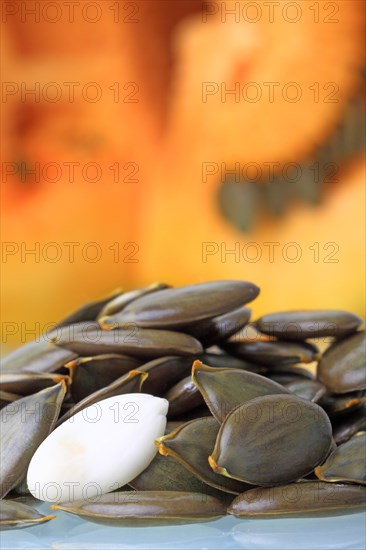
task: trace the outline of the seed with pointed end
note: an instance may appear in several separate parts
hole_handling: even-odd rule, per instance
[[[76,358],[76,354],[70,350],[61,348],[51,344],[50,340],[57,332],[50,334],[47,340],[35,341],[24,345],[4,357],[1,362],[1,368],[3,371],[22,372],[35,372],[42,373],[54,372],[64,365],[68,362]]]
[[[104,317],[113,315],[121,311],[129,304],[133,301],[147,294],[168,288],[170,286],[164,283],[155,282],[148,286],[144,288],[136,289],[118,294],[107,302],[94,318],[101,321]]]
[[[156,441],[160,454],[171,457],[178,461],[186,468],[202,481],[215,488],[228,493],[238,494],[245,490],[248,486],[238,481],[220,476],[216,475],[211,469],[208,463],[208,457],[214,446],[219,428],[218,422],[212,417],[205,417],[192,420],[180,426],[171,433],[161,437]]]
[[[103,308],[112,300],[116,297],[120,295],[120,290],[115,290],[109,295],[105,297],[100,300],[87,303],[70,314],[56,325],[56,328],[58,328],[76,323],[95,320],[100,313]]]
[[[15,401],[2,409],[0,413],[0,437],[1,449],[0,472],[0,493],[1,499],[21,480],[27,469],[32,457],[41,443],[48,435],[52,429],[58,416],[62,402],[66,392],[66,385],[63,379],[60,383],[45,389],[37,393]]]
[[[50,507],[77,515],[89,521],[113,526],[139,526],[162,525],[174,525],[210,521],[217,519],[225,515],[225,508],[219,500],[211,496],[200,493],[169,491],[133,491],[129,492],[116,492],[109,495],[103,495],[93,501],[82,501]]]
[[[329,452],[332,442],[332,433],[331,424],[325,412],[317,405],[293,395],[279,395],[260,396],[234,409],[226,418],[219,431],[213,452],[209,459],[211,467],[218,473],[256,485],[271,486],[292,482],[306,476],[325,459]]]
[[[338,512],[345,513],[359,510],[365,507],[366,501],[366,487],[338,484],[334,486],[323,482],[315,481],[307,481],[302,483],[294,483],[275,487],[263,488],[263,487],[252,489],[238,496],[227,509],[228,513],[238,517],[251,519],[258,518],[299,517],[315,513],[317,518],[320,513],[326,513],[333,514]]]
[[[25,396],[40,391],[45,388],[57,384],[63,379],[68,386],[70,381],[69,376],[54,374],[22,373],[8,372],[2,371],[0,374],[0,388],[5,391]]]
[[[299,310],[273,313],[265,315],[258,319],[255,323],[260,331],[271,336],[275,336],[281,339],[288,340],[304,340],[310,338],[315,338],[331,336],[339,338],[343,337],[356,331],[362,323],[362,319],[352,313],[338,310],[308,310],[310,311]]]
[[[318,359],[318,350],[315,346],[308,343],[273,341],[250,341],[228,342],[222,345],[224,349],[235,356],[267,366],[289,365],[299,363],[308,363]]]
[[[148,374],[137,370],[131,370],[125,375],[116,380],[107,386],[91,394],[70,408],[57,422],[56,426],[58,426],[76,414],[88,407],[105,399],[112,397],[129,393],[136,393],[141,391],[141,387],[144,381],[148,376]]]
[[[318,379],[331,391],[337,393],[345,393],[359,390],[366,389],[366,332],[359,332],[337,343],[335,343],[328,348],[320,361],[318,365],[317,374]]]
[[[88,322],[68,326],[61,329],[53,340],[55,344],[73,351],[80,355],[92,356],[107,353],[116,353],[149,358],[167,355],[179,355],[184,356],[203,352],[202,345],[193,337],[183,333],[166,330],[145,329],[138,327],[132,323],[128,328],[118,329],[112,331],[102,330],[97,323]]]
[[[140,393],[135,393],[108,398],[82,410],[53,431],[39,447],[33,457],[28,469],[27,482],[31,493],[38,499],[53,502],[90,499],[123,486],[134,478],[149,465],[157,451],[153,441],[163,434],[165,429],[168,404],[167,400]]]
[[[366,431],[366,405],[362,405],[345,416],[332,418],[333,437],[337,445],[339,445],[347,441],[357,433],[360,431]]]
[[[203,283],[177,288],[165,289],[142,297],[134,301],[122,310],[120,314],[99,320],[104,328],[119,326],[132,322],[141,327],[175,329],[187,327],[201,321],[224,314],[256,298],[260,291],[253,283],[242,281],[216,281],[214,282]]]
[[[30,527],[46,522],[57,517],[53,515],[45,516],[41,514],[33,508],[20,502],[7,500],[0,500],[0,531],[3,531],[13,529],[18,529]]]
[[[180,380],[188,375],[191,371],[193,361],[192,357],[167,356],[155,359],[146,363],[139,368],[139,370],[147,373],[148,377],[146,381],[144,381],[144,391],[160,397],[171,387]]]
[[[351,438],[350,440],[336,448],[329,456],[326,461],[315,469],[315,473],[320,480],[331,482],[336,482],[341,481],[362,484],[366,485],[366,433],[360,433]]]
[[[258,374],[247,371],[236,369],[213,368],[203,364],[198,360],[194,362],[192,369],[192,380],[201,393],[206,403],[213,415],[220,423],[224,421],[225,417],[237,406],[259,396],[271,394],[289,393],[289,390],[278,384]]]
[[[70,390],[73,400],[77,403],[89,395],[103,388],[130,371],[136,369],[141,365],[143,361],[136,358],[118,354],[105,354],[92,357],[80,357],[64,365],[69,371],[72,378],[72,382]]]

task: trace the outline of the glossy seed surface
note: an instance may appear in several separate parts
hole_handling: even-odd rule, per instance
[[[57,516],[51,515],[45,516],[41,514],[33,508],[23,503],[12,500],[0,500],[0,531],[5,531],[5,530],[26,528],[38,525],[53,519]]]
[[[2,409],[0,413],[0,435],[1,449],[0,472],[0,493],[1,499],[20,481],[25,474],[32,457],[52,429],[57,419],[66,391],[65,381],[61,381],[60,383],[36,393],[13,402]]]
[[[64,365],[69,371],[72,378],[72,384],[70,388],[71,394],[75,402],[80,401],[89,395],[103,388],[130,371],[138,368],[143,362],[143,360],[119,354],[105,354],[92,357],[81,357]]]
[[[169,409],[168,414],[169,418],[174,418],[192,410],[204,404],[204,400],[200,392],[192,380],[191,376],[189,376],[184,378],[172,387],[169,391],[164,394],[165,399],[169,400]]]
[[[331,345],[326,351],[318,365],[317,376],[320,381],[327,386],[330,391],[337,393],[345,393],[362,389],[366,389],[366,332],[359,332]]]
[[[24,373],[4,372],[4,371],[0,373],[0,388],[2,390],[24,396],[29,395],[56,384],[64,380],[67,385],[70,383],[69,377],[57,374],[50,374],[46,373],[42,374],[34,373]]]
[[[315,469],[315,473],[319,479],[330,482],[351,482],[366,485],[366,433],[362,433],[356,435],[346,442],[337,447],[329,456],[326,461]]]
[[[221,495],[219,491],[211,487],[198,478],[190,471],[183,466],[180,462],[169,456],[164,456],[158,453],[148,467],[138,476],[129,483],[130,487],[139,491],[173,491],[196,492],[207,494],[211,494],[218,497]]]
[[[259,293],[258,287],[251,283],[243,281],[217,281],[213,282],[203,283],[177,288],[162,290],[135,300],[124,309],[118,317],[118,325],[132,322],[141,327],[178,329],[189,326],[197,322],[224,314],[256,298]],[[116,318],[112,316],[107,322],[113,326],[116,322]]]
[[[37,341],[26,344],[4,357],[1,362],[1,370],[5,371],[20,372],[34,372],[43,373],[54,372],[64,365],[68,362],[76,358],[76,354],[70,350],[61,348],[51,344],[50,340],[52,337],[50,334],[48,340]]]
[[[303,380],[293,381],[286,384],[287,389],[298,396],[304,399],[318,403],[325,394],[327,390],[325,386],[316,380],[311,380],[305,379]]]
[[[294,483],[277,487],[263,488],[256,488],[239,495],[231,504],[227,510],[229,514],[245,518],[264,518],[299,517],[314,514],[318,517],[322,513],[334,514],[338,512],[345,513],[363,509],[366,504],[366,487],[339,484],[332,486],[330,484],[318,481],[310,481],[302,483]]]
[[[216,419],[221,423],[232,410],[239,405],[259,396],[273,394],[290,393],[288,389],[258,374],[247,371],[236,369],[227,369],[213,368],[203,364],[199,361],[195,361],[192,370],[192,379],[195,384],[201,393],[207,405]]]
[[[250,308],[241,307],[227,313],[206,320],[200,321],[195,324],[191,325],[187,328],[187,332],[200,340],[205,347],[208,347],[226,340],[231,336],[241,331],[248,322],[250,318],[251,312]]]
[[[299,310],[295,311],[290,311],[278,312],[265,315],[256,321],[256,325],[260,331],[271,336],[275,336],[281,339],[302,340],[309,338],[315,338],[331,336],[339,338],[355,332],[362,323],[362,319],[352,313],[339,310]]]
[[[366,402],[366,397],[365,392],[361,391],[355,392],[345,393],[343,394],[327,393],[320,399],[319,403],[324,409],[330,417],[338,416],[348,414],[356,409]]]
[[[229,341],[223,345],[224,349],[236,356],[240,357],[249,361],[254,361],[260,364],[269,366],[288,365],[299,363],[308,363],[318,359],[318,349],[313,345],[307,343],[272,341],[256,341],[252,342],[248,341],[234,342]]]
[[[366,431],[366,405],[362,405],[355,410],[348,414],[341,417],[332,418],[333,436],[335,442],[339,445],[347,441],[357,433],[360,431]]]
[[[103,308],[116,296],[120,295],[120,290],[116,290],[109,295],[99,300],[87,303],[70,314],[57,324],[57,328],[81,322],[90,321],[94,321]]]
[[[164,283],[160,283],[156,282],[144,288],[136,289],[121,293],[119,293],[107,302],[94,318],[100,320],[104,317],[113,315],[121,311],[129,304],[133,301],[147,294],[160,290],[170,287]]]
[[[205,417],[192,420],[180,426],[171,433],[159,438],[156,443],[161,454],[165,456],[170,456],[177,460],[197,477],[209,485],[219,490],[234,494],[238,494],[246,489],[248,486],[235,480],[216,475],[209,466],[208,457],[214,446],[219,428],[218,422],[212,417]]]
[[[172,386],[190,373],[194,358],[190,357],[167,356],[165,357],[161,357],[148,362],[139,367],[139,370],[147,373],[148,377],[144,383],[144,392],[159,396],[163,395]]]
[[[135,526],[172,525],[210,521],[217,519],[225,515],[225,508],[219,500],[211,496],[198,493],[171,491],[132,491],[130,492],[117,492],[100,496],[99,498],[92,502],[81,501],[52,507],[52,508],[75,514],[90,521],[107,525]]]
[[[165,330],[145,329],[132,324],[129,328],[106,331],[101,329],[98,323],[82,323],[75,325],[71,325],[62,329],[55,338],[54,343],[82,355],[100,355],[106,353],[118,353],[140,357],[159,357],[165,355],[189,355],[202,352],[202,345],[193,337],[183,333]]]
[[[234,409],[226,418],[220,428],[213,452],[209,459],[211,467],[217,472],[254,485],[267,486],[283,484],[295,481],[311,473],[316,466],[323,462],[329,452],[332,441],[332,430],[329,418],[319,406],[293,395],[278,395],[258,397]]]

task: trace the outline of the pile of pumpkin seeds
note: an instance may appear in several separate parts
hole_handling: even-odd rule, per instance
[[[246,305],[257,297],[259,290],[253,283],[242,281],[217,281],[176,288],[160,283],[128,292],[118,292],[102,300],[85,305],[62,321],[49,333],[36,341],[25,345],[4,358],[0,378],[1,428],[0,492],[1,500],[0,527],[4,529],[29,527],[50,520],[56,516],[44,516],[27,504],[26,474],[30,461],[40,445],[53,430],[87,407],[107,398],[139,392],[165,398],[169,402],[167,432],[155,441],[158,452],[148,467],[127,485],[93,499],[62,503],[51,506],[94,522],[112,525],[159,525],[209,521],[230,514],[242,518],[296,516],[347,513],[364,508],[366,503],[366,394],[365,333],[360,330],[362,320],[352,313],[336,310],[294,311],[271,313],[251,322],[251,311]]]

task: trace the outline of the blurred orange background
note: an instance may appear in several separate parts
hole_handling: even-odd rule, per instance
[[[2,227],[2,342],[6,350],[34,337],[49,322],[54,322],[85,301],[96,299],[118,287],[128,289],[159,280],[175,285],[226,278],[251,280],[261,287],[261,295],[253,305],[254,317],[270,310],[298,308],[344,308],[364,316],[365,287],[364,82],[364,1],[356,0],[329,2],[237,2],[166,1],[32,2],[2,2]],[[305,175],[294,182],[287,168],[301,168]],[[221,203],[225,188],[226,206]]]

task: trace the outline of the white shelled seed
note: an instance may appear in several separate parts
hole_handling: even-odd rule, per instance
[[[151,462],[157,451],[154,440],[164,434],[168,407],[168,400],[141,393],[134,393],[109,398],[101,401],[81,411],[62,424],[45,439],[34,455],[29,466],[27,477],[28,488],[36,499],[51,502],[68,502],[81,499],[88,500],[123,486],[140,474]]]

